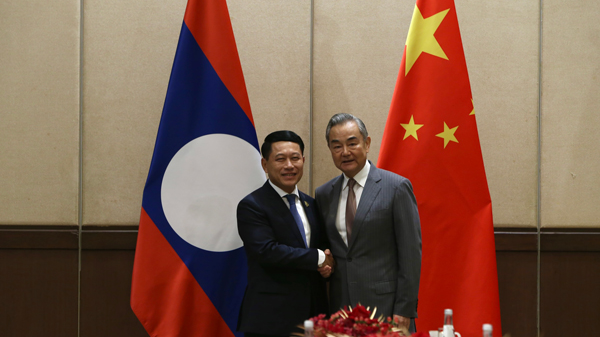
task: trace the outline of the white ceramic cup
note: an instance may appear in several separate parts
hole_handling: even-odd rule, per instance
[[[436,334],[435,336],[440,337],[444,337],[446,336],[443,332],[440,334],[439,335],[437,331],[436,330]],[[461,334],[457,332],[454,332],[454,336],[461,337]],[[433,335],[431,335],[432,330],[431,332],[430,330],[430,336],[434,336]]]
[[[438,337],[455,337],[453,336],[461,337],[460,333],[454,331],[454,329],[452,325],[445,325],[441,331],[438,331]]]

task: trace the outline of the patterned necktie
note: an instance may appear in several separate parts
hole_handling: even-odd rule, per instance
[[[308,247],[306,240],[306,235],[302,221],[297,209],[295,199],[296,201],[296,195],[292,194],[288,194],[284,196],[288,199],[288,201],[290,206],[290,210],[293,216],[298,228],[300,232],[306,248],[307,247]]]
[[[353,188],[356,182],[352,177],[347,183],[348,189],[348,195],[346,205],[346,209],[345,218],[346,224],[347,240],[349,245],[352,232],[352,225],[354,220],[357,207],[356,202],[356,197]]]

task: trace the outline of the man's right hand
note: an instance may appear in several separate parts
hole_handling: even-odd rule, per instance
[[[319,267],[318,270],[322,277],[326,278],[330,277],[330,276],[333,271],[335,265],[335,261],[329,249],[324,250],[325,256],[325,260],[322,267]]]

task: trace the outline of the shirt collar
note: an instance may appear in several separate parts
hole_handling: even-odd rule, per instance
[[[294,194],[299,200],[299,195],[298,191],[297,186],[294,187],[294,191],[292,193],[288,193],[283,190],[277,186],[275,185],[269,180],[270,185],[274,188],[277,193],[283,198],[284,197],[288,194]]]
[[[366,181],[367,180],[371,165],[369,161],[367,160],[363,168],[354,176],[354,180],[362,187],[364,188]],[[344,190],[345,189],[347,185],[347,183],[349,179],[344,172],[343,177],[344,175],[343,186],[342,184]]]

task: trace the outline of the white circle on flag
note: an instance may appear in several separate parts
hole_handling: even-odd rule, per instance
[[[170,225],[179,236],[192,245],[205,250],[218,252],[231,251],[244,245],[238,235],[236,215],[237,205],[242,198],[262,185],[267,179],[260,163],[260,154],[251,144],[237,137],[224,134],[211,134],[194,139],[181,148],[171,160],[165,172],[161,188],[161,199],[164,213]]]

